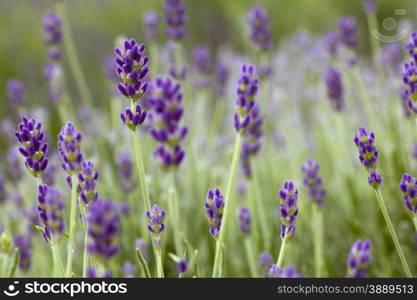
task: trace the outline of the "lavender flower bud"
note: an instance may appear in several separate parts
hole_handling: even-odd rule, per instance
[[[96,182],[100,174],[94,169],[94,164],[90,161],[82,161],[81,166],[80,172],[78,175],[79,184],[78,185],[78,190],[79,196],[85,205],[89,205],[92,202],[96,201],[98,198],[98,194],[96,190]]]
[[[182,259],[178,261],[177,265],[177,269],[178,273],[185,273],[187,271],[188,265],[187,261],[184,259]]]
[[[145,121],[147,113],[146,111],[141,109],[140,105],[136,105],[135,113],[131,111],[128,107],[125,111],[120,114],[120,118],[123,124],[125,124],[130,130],[134,131]]]
[[[68,122],[61,130],[58,136],[58,140],[57,144],[59,152],[60,157],[62,162],[62,167],[70,176],[80,171],[81,164],[83,160],[83,156],[81,152],[80,146],[82,138],[82,134],[76,130],[72,123]]]
[[[6,89],[7,89],[7,93],[11,104],[14,106],[20,107],[25,105],[26,101],[26,92],[23,84],[20,80],[16,79],[12,79],[8,81]]]
[[[117,156],[116,162],[119,174],[119,178],[121,183],[122,190],[126,193],[128,193],[134,189],[136,185],[135,183],[135,179],[133,175],[133,163],[129,154],[130,153],[124,152],[120,152]]]
[[[154,204],[151,209],[151,210],[146,212],[146,215],[150,223],[147,228],[149,232],[155,236],[155,237],[159,237],[165,230],[165,226],[164,222],[165,216],[166,215],[165,210],[161,209],[160,209],[158,205]]]
[[[134,103],[139,100],[147,90],[147,84],[144,79],[149,70],[147,66],[149,61],[148,57],[144,55],[146,47],[142,44],[138,45],[134,39],[129,40],[125,40],[122,48],[117,48],[115,49],[117,69],[118,76],[121,81],[118,85],[119,92]]]
[[[114,245],[114,239],[116,234],[120,232],[119,217],[116,206],[113,202],[105,200],[98,200],[90,203],[87,217],[88,227],[88,232],[91,242],[87,245],[89,253],[103,259],[107,259],[115,255],[119,250],[118,246]]]
[[[416,105],[417,99],[417,68],[416,64],[413,60],[412,62],[408,62],[404,63],[404,70],[402,74],[402,78],[404,85],[403,89],[403,93],[407,100],[407,105],[411,112],[417,113],[417,103]]]
[[[325,40],[326,48],[330,56],[336,56],[338,51],[339,45],[339,40],[337,34],[334,32],[328,32],[325,38]]]
[[[185,8],[181,0],[165,0],[165,21],[167,26],[166,33],[167,37],[171,39],[178,40],[182,39],[186,35],[187,31],[185,27],[185,23],[187,19]]]
[[[230,72],[229,68],[226,64],[222,62],[218,62],[216,66],[214,78],[214,88],[216,89],[216,93],[217,97],[224,98],[226,93],[226,87],[230,76]]]
[[[153,11],[149,11],[144,13],[143,17],[144,31],[146,38],[148,41],[153,42],[157,40],[159,36],[160,30],[160,19],[157,13]]]
[[[400,189],[403,193],[403,200],[406,207],[413,215],[417,215],[417,179],[415,178],[411,175],[406,173],[407,174],[403,174],[402,178],[399,185]]]
[[[339,71],[332,67],[331,67],[326,70],[324,77],[327,90],[327,95],[330,100],[333,107],[335,109],[338,111],[342,111],[344,109],[345,105],[343,97],[343,88],[341,74]]]
[[[338,26],[339,28],[339,37],[342,44],[348,48],[354,49],[358,46],[358,42],[357,25],[354,19],[350,17],[344,17],[339,20]]]
[[[347,260],[347,264],[348,268],[346,277],[355,278],[363,278],[367,272],[368,266],[371,260],[370,253],[372,246],[370,240],[357,240],[353,245],[350,252]]]
[[[363,7],[365,14],[370,14],[375,12],[377,8],[376,0],[363,0]]]
[[[253,42],[262,50],[264,51],[268,50],[271,46],[271,31],[269,23],[269,18],[266,11],[263,7],[258,6],[251,8],[247,21],[251,30],[250,37]]]
[[[240,224],[240,231],[244,234],[248,235],[251,233],[251,229],[252,219],[250,210],[246,207],[242,207],[240,210],[239,216],[238,217]]]
[[[281,226],[281,239],[285,240],[289,239],[294,233],[296,229],[295,225],[298,213],[297,200],[298,202],[298,191],[295,187],[294,183],[290,181],[285,181],[281,189],[277,192],[280,199],[280,206],[279,204],[282,225]]]
[[[410,41],[406,46],[406,51],[407,49],[409,56],[415,61],[413,62],[417,62],[417,32],[414,32],[411,34]]]
[[[305,176],[303,180],[304,185],[309,189],[309,196],[313,199],[316,204],[321,205],[323,204],[323,199],[326,193],[322,186],[323,182],[322,178],[317,174],[321,166],[313,160],[309,159],[304,164],[301,169]]]
[[[44,225],[44,237],[47,242],[51,242],[52,238],[57,239],[63,232],[65,227],[64,224],[64,218],[63,218],[65,203],[61,198],[59,191],[57,189],[50,187],[46,185],[39,185],[38,190],[39,191],[38,198],[38,214],[40,219]]]
[[[268,278],[300,278],[303,276],[299,274],[294,266],[289,266],[282,268],[275,264],[273,264],[270,268],[267,275]]]
[[[262,252],[259,256],[259,265],[262,269],[266,271],[270,269],[273,264],[273,259],[269,252]]]
[[[127,261],[126,261],[123,266],[122,271],[124,279],[125,278],[134,278],[136,275],[136,266],[131,263]]]
[[[14,243],[19,252],[19,268],[23,271],[27,271],[31,268],[32,260],[31,250],[32,246],[31,240],[30,236],[24,235],[16,235],[14,238]]]
[[[15,136],[20,144],[19,150],[21,154],[25,157],[25,165],[29,172],[35,177],[43,174],[48,164],[48,159],[46,158],[46,154],[48,149],[48,145],[45,141],[45,135],[42,129],[42,124],[34,119],[28,119],[27,117],[23,116],[20,123],[18,127],[19,131],[15,132]]]
[[[362,127],[360,127],[358,132],[355,136],[353,140],[357,147],[360,161],[366,168],[370,170],[374,170],[378,159],[378,153],[377,149],[374,144],[375,138],[375,134]]]
[[[255,68],[253,65],[242,65],[241,69],[241,73],[238,81],[237,98],[235,103],[236,107],[236,112],[234,116],[234,127],[238,133],[243,134],[247,131],[251,122],[251,118],[250,113],[254,106],[254,102],[258,89],[258,79],[256,75]]]
[[[208,86],[209,84],[209,77],[212,71],[212,64],[209,50],[207,47],[203,46],[199,46],[194,49],[193,54],[194,69],[197,71],[197,75],[199,75],[196,82],[197,88],[204,88]]]
[[[206,213],[209,222],[210,232],[212,236],[217,237],[220,231],[222,221],[224,205],[225,205],[223,196],[219,189],[218,189],[208,191],[207,200],[205,203]]]
[[[62,38],[61,23],[61,19],[54,13],[50,13],[45,15],[43,19],[43,29],[45,40],[45,44],[49,45],[48,53],[48,57],[52,60],[58,60],[61,58],[61,54],[60,45]]]
[[[379,173],[374,170],[372,170],[368,178],[368,182],[370,186],[377,190],[382,183],[382,177]]]

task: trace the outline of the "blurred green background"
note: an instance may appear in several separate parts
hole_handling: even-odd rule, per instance
[[[306,29],[317,35],[321,35],[330,30],[336,30],[337,19],[346,15],[355,17],[360,26],[360,52],[366,56],[369,52],[369,41],[366,20],[362,7],[362,0],[323,0],[319,1],[305,0],[288,1],[274,0],[185,0],[188,18],[187,27],[189,32],[184,42],[186,51],[191,51],[197,44],[206,44],[215,52],[219,45],[228,44],[237,50],[242,49],[248,42],[246,20],[248,10],[255,5],[261,5],[267,8],[270,15],[274,46],[278,48],[280,40],[302,29]],[[108,91],[102,89],[105,85],[105,74],[103,70],[103,62],[106,55],[112,54],[114,41],[117,36],[121,34],[143,41],[142,24],[142,14],[149,9],[163,14],[163,0],[67,0],[67,9],[77,48],[87,80],[97,105],[106,97]],[[0,111],[0,117],[9,113],[10,109],[5,93],[5,83],[12,77],[23,79],[28,91],[28,100],[30,104],[48,104],[46,83],[41,72],[46,61],[45,47],[43,41],[41,21],[44,14],[54,10],[54,0],[0,0],[0,96],[3,101]],[[417,3],[413,0],[378,0],[378,17],[380,21],[389,16],[414,20]],[[67,78],[73,100],[77,101],[78,95],[69,72]],[[394,13],[396,9],[405,9],[407,13],[405,17],[397,17]],[[161,36],[160,45],[165,43],[165,37]]]

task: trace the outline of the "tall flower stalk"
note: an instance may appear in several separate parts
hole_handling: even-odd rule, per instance
[[[384,202],[380,187],[382,180],[382,176],[375,170],[378,159],[379,153],[374,143],[375,141],[375,134],[362,127],[360,127],[353,140],[358,149],[358,156],[361,163],[370,173],[368,178],[368,182],[374,189],[379,206],[386,223],[387,228],[389,232],[405,273],[407,277],[412,277],[412,275],[399,241],[393,225]]]
[[[255,97],[258,91],[258,79],[253,65],[243,65],[241,68],[241,73],[238,81],[237,98],[235,103],[236,107],[236,112],[234,116],[234,126],[237,133],[233,155],[229,173],[225,198],[225,202],[223,222],[216,245],[216,247],[212,277],[219,277],[223,272],[221,262],[221,253],[224,246],[225,235],[228,221],[231,217],[232,196],[232,192],[234,188],[237,174],[237,170],[242,146],[242,137],[247,131],[253,121],[251,114],[250,114],[255,104]]]

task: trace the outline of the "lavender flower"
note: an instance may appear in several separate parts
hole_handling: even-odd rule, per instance
[[[268,271],[271,267],[273,264],[273,259],[269,252],[262,252],[259,256],[259,265],[263,270]]]
[[[328,32],[325,38],[325,40],[326,48],[331,57],[332,56],[336,56],[338,51],[339,45],[339,40],[337,34],[334,32]]]
[[[74,125],[69,121],[61,130],[58,136],[58,140],[57,144],[62,163],[62,167],[70,176],[80,171],[81,164],[83,160],[83,156],[81,152],[80,146],[82,138],[82,134],[75,129]]]
[[[168,170],[172,168],[178,167],[185,157],[185,152],[179,143],[187,136],[188,128],[180,126],[180,122],[183,114],[181,86],[175,83],[168,77],[164,78],[156,78],[152,86],[152,95],[149,100],[153,110],[152,117],[155,125],[150,132],[153,138],[160,143],[154,153],[154,157],[159,161],[163,170]]]
[[[44,76],[48,83],[49,100],[54,103],[61,99],[65,92],[65,80],[64,73],[61,66],[56,63],[47,63],[44,68]]]
[[[21,146],[19,148],[20,153],[25,157],[25,165],[29,172],[35,177],[43,174],[48,164],[48,159],[46,158],[46,154],[48,149],[48,145],[45,141],[45,135],[42,129],[42,124],[34,119],[28,119],[27,117],[23,116],[20,123],[18,127],[19,131],[15,132],[16,137]]]
[[[407,99],[407,105],[411,112],[417,113],[417,106],[416,101],[417,103],[417,68],[416,64],[413,60],[412,62],[408,62],[404,63],[404,70],[402,74],[402,79],[404,84],[403,91],[404,95]]]
[[[158,205],[154,204],[151,209],[151,210],[146,211],[146,215],[150,224],[147,227],[148,231],[152,234],[152,236],[155,242],[155,246],[161,248],[161,236],[164,231],[165,231],[165,227],[164,220],[166,215],[165,210],[161,209],[160,209]]]
[[[141,238],[137,238],[135,242],[135,249],[139,249],[139,250],[146,261],[149,257],[148,248],[148,244],[145,240]]]
[[[61,199],[59,191],[57,189],[50,187],[46,185],[39,185],[38,190],[39,191],[38,198],[38,213],[40,219],[44,225],[44,237],[47,242],[51,242],[53,238],[54,239],[58,238],[63,232],[65,227],[64,224],[63,214],[64,212],[65,202]]]
[[[61,20],[57,14],[53,13],[49,13],[43,17],[43,29],[45,40],[45,44],[49,45],[48,53],[48,57],[52,60],[60,60],[61,56],[60,44],[62,39],[61,24]]]
[[[124,279],[125,278],[134,278],[136,275],[136,266],[131,263],[128,261],[126,261],[123,266],[122,271]]]
[[[240,76],[238,80],[237,99],[235,103],[236,107],[236,112],[234,116],[234,127],[238,133],[243,134],[247,131],[252,120],[250,113],[254,106],[254,102],[258,89],[258,79],[256,75],[255,68],[253,65],[242,65],[241,70]]]
[[[117,159],[116,161],[119,174],[119,178],[121,183],[122,190],[126,193],[130,192],[131,191],[135,188],[136,184],[135,183],[135,179],[133,175],[133,163],[129,154],[129,153],[125,152],[121,152],[117,154]]]
[[[90,203],[87,217],[88,227],[88,233],[91,241],[88,245],[88,252],[102,259],[107,259],[115,255],[119,249],[117,245],[114,245],[114,239],[116,235],[120,231],[119,218],[115,204],[113,202],[105,200],[98,200]]]
[[[247,21],[250,26],[251,31],[250,36],[251,40],[262,50],[264,51],[268,50],[271,46],[271,32],[269,22],[269,18],[266,11],[263,7],[257,6],[252,8],[249,14]]]
[[[187,271],[188,265],[187,261],[184,259],[180,259],[177,264],[177,269],[178,273],[185,273]]]
[[[49,186],[54,186],[55,184],[55,180],[57,176],[56,177],[56,172],[58,168],[54,160],[52,164],[51,161],[48,165],[48,167],[42,175],[42,181],[43,183],[48,185]]]
[[[136,107],[135,112],[132,112],[132,110],[128,108],[123,112],[120,114],[120,118],[123,124],[125,124],[130,130],[135,131],[145,120],[147,115],[146,111],[141,109],[140,105],[136,105]]]
[[[23,84],[20,80],[16,79],[12,79],[8,81],[6,89],[7,89],[7,93],[11,104],[14,106],[21,107],[25,105],[26,101],[26,92]]]
[[[368,182],[370,186],[371,186],[375,189],[379,189],[379,187],[382,183],[382,177],[379,173],[374,170],[372,170],[368,178]]]
[[[220,61],[221,62],[218,62],[215,69],[214,80],[214,85],[213,85],[216,90],[216,96],[222,98],[224,98],[226,93],[226,88],[230,75],[230,71],[228,66],[224,63]]]
[[[19,158],[17,149],[15,147],[11,147],[8,152],[7,157],[7,163],[8,175],[10,179],[14,182],[19,182],[23,176],[21,167],[21,163]]]
[[[159,36],[160,27],[160,19],[157,13],[153,11],[149,11],[144,13],[143,18],[144,30],[146,38],[148,41],[153,42],[157,40]]]
[[[263,123],[264,119],[261,115],[260,110],[260,106],[255,102],[249,115],[251,119],[246,132],[244,133],[240,159],[243,168],[244,174],[246,178],[252,178],[252,173],[250,163],[250,158],[256,155],[259,151],[261,147],[261,139],[263,135],[262,128]]]
[[[371,260],[370,253],[372,246],[370,240],[357,240],[353,245],[350,252],[348,257],[347,262],[348,269],[346,277],[355,278],[363,278],[367,272],[368,266]]]
[[[31,268],[32,260],[32,256],[31,251],[32,245],[30,236],[25,235],[21,234],[23,235],[16,235],[14,238],[14,243],[19,252],[19,268],[23,271],[27,271]]]
[[[322,186],[323,182],[322,178],[317,174],[321,166],[313,160],[309,159],[304,164],[301,169],[305,176],[303,180],[304,185],[309,189],[309,196],[313,199],[316,204],[321,205],[323,204],[323,199],[326,193]]]
[[[149,70],[147,66],[149,61],[148,57],[144,55],[146,47],[142,44],[138,45],[134,39],[129,40],[125,40],[122,48],[117,47],[115,50],[116,57],[117,71],[118,76],[121,81],[118,85],[119,92],[134,103],[139,100],[147,90],[147,83],[143,80]]]
[[[353,49],[354,49],[358,46],[358,42],[357,25],[354,19],[350,17],[344,17],[339,20],[338,26],[339,28],[339,37],[342,44],[348,48]]]
[[[78,190],[79,196],[85,205],[89,205],[92,202],[96,201],[98,198],[98,194],[96,190],[96,182],[100,174],[94,169],[94,164],[90,161],[82,161],[81,166],[80,172],[78,175],[79,184],[78,185]]]
[[[185,27],[185,23],[187,19],[185,8],[181,0],[165,0],[165,9],[164,7],[165,15],[165,21],[167,26],[166,33],[169,39],[180,40],[186,35],[187,31]]]
[[[341,74],[338,70],[332,67],[329,67],[326,71],[324,76],[325,82],[327,89],[327,95],[330,100],[333,107],[335,109],[338,111],[342,111],[344,109],[345,105],[343,97],[343,88]]]
[[[38,226],[40,223],[40,219],[39,218],[37,205],[33,205],[24,210],[23,215],[27,218],[28,226],[28,232],[31,233],[35,230],[35,226]]]
[[[375,12],[377,8],[376,0],[363,0],[363,7],[365,14],[370,14]]]
[[[250,210],[246,207],[242,207],[240,210],[239,216],[238,217],[240,224],[240,231],[244,234],[248,235],[251,233],[251,229],[252,219]]]
[[[292,236],[296,229],[295,225],[298,213],[297,200],[298,202],[298,191],[295,187],[294,183],[290,181],[285,181],[280,190],[278,191],[278,195],[280,199],[280,206],[279,204],[282,225],[281,226],[281,239],[286,240]]]
[[[270,268],[267,274],[267,277],[270,278],[300,278],[303,276],[299,274],[294,266],[289,266],[282,268],[275,264],[273,264]]]
[[[415,178],[411,175],[406,173],[407,174],[403,174],[402,178],[399,185],[400,189],[403,193],[403,200],[406,207],[413,215],[417,215],[417,179]]]
[[[209,50],[207,47],[203,46],[199,46],[194,49],[193,54],[194,67],[197,72],[197,75],[199,75],[198,79],[196,84],[198,88],[204,88],[208,86],[209,85],[209,81],[208,77],[210,76],[212,69],[212,64]]]
[[[371,170],[375,169],[378,158],[378,153],[377,149],[374,144],[375,138],[375,134],[362,127],[360,127],[358,132],[355,136],[353,140],[356,145],[358,149],[359,158],[361,162],[367,169]]]
[[[222,221],[224,205],[225,205],[223,196],[219,189],[218,189],[208,191],[207,200],[205,203],[206,213],[209,222],[210,232],[212,236],[217,237],[220,231]]]
[[[413,32],[411,35],[411,37],[410,41],[406,46],[406,51],[407,49],[409,56],[414,60],[412,61],[417,62],[417,32]]]
[[[120,213],[124,215],[125,216],[129,216],[130,212],[130,205],[125,201],[124,201],[119,204],[119,209]]]

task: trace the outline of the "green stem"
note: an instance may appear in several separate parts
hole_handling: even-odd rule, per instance
[[[413,218],[413,221],[416,232],[417,230],[417,216],[416,214]]]
[[[154,241],[154,247],[155,249],[156,247],[155,255],[156,253],[156,258],[157,276],[159,278],[164,278],[163,266],[162,259],[162,252],[161,248],[157,245],[155,243],[159,243]]]
[[[378,62],[378,57],[380,50],[380,45],[379,40],[375,37],[372,35],[373,30],[378,30],[378,26],[376,14],[375,12],[374,12],[367,14],[367,18],[369,30],[369,34],[371,45],[373,59],[378,72],[379,70],[380,72],[380,66]]]
[[[407,277],[411,278],[412,276],[411,272],[407,263],[405,256],[401,247],[396,233],[393,226],[386,207],[380,190],[379,189],[375,189],[375,191],[380,208],[386,223],[388,229],[399,257],[401,261],[402,266]]]
[[[84,101],[91,106],[93,103],[91,95],[87,85],[87,82],[81,67],[80,63],[73,39],[68,17],[66,12],[65,1],[57,1],[56,9],[61,18],[63,22],[62,27],[64,43],[71,70],[73,74],[74,79],[79,90],[81,96]]]
[[[180,244],[181,230],[179,222],[179,209],[177,196],[176,191],[175,178],[175,174],[174,171],[171,175],[171,181],[169,191],[168,204],[172,215],[171,216],[171,222],[174,233],[174,241],[176,253],[179,254],[180,250]]]
[[[313,228],[314,234],[314,246],[315,268],[315,277],[319,278],[320,277],[322,276],[323,268],[323,242],[324,244],[323,237],[323,222],[322,213],[319,206],[315,204],[313,210],[314,214],[314,224]]]
[[[255,264],[256,259],[254,255],[252,244],[249,238],[245,238],[245,246],[247,259],[249,266],[252,279],[257,277],[257,271],[256,262]]]
[[[282,241],[279,254],[277,261],[277,265],[280,267],[282,267],[283,259],[284,261],[285,252],[285,248],[286,244],[285,240],[282,240]]]
[[[50,245],[52,253],[53,259],[53,277],[60,277],[60,273],[58,265],[59,264],[58,261],[59,260],[58,255],[58,251],[57,246],[52,240]]]
[[[231,205],[232,193],[235,183],[237,173],[237,169],[240,156],[241,148],[241,136],[239,133],[236,137],[235,146],[231,165],[226,192],[224,200],[224,211],[222,219],[222,223],[218,239],[216,246],[215,256],[213,270],[213,277],[216,277],[220,272],[221,265],[219,265],[220,261],[220,257],[221,249],[223,246],[228,221],[231,217],[231,211],[230,209]]]
[[[86,207],[83,202],[82,204],[81,202],[80,206],[82,217],[83,222],[84,226],[84,245],[83,260],[83,264],[82,277],[85,278],[86,278],[86,273],[88,262],[87,246],[88,244],[88,224],[86,220]]]
[[[72,270],[72,266],[74,250],[75,234],[76,222],[76,218],[77,198],[78,194],[77,190],[78,184],[78,180],[76,175],[72,175],[71,178],[72,183],[71,196],[70,218],[69,221],[69,235],[67,253],[67,258],[66,271],[65,273],[66,277],[71,277]]]
[[[145,171],[143,157],[143,152],[142,147],[139,136],[135,131],[131,131],[132,139],[133,140],[135,157],[137,173],[140,186],[143,200],[144,202],[144,207],[147,211],[151,209],[151,204],[148,191],[145,175]],[[134,110],[134,104],[135,103],[131,102],[131,108],[133,112]]]

